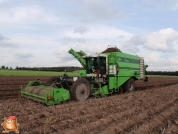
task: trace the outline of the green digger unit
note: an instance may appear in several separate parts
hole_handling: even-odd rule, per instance
[[[126,92],[131,92],[135,91],[135,80],[142,80],[146,82],[148,81],[148,77],[146,75],[146,68],[149,66],[144,64],[144,58],[134,55],[124,53],[116,47],[109,47],[104,51],[94,55],[87,55],[85,52],[81,51],[78,52],[72,49],[69,50],[70,55],[71,54],[80,62],[84,69],[79,71],[79,76],[72,77],[68,76],[66,72],[62,76],[58,76],[50,78],[46,83],[41,83],[40,79],[35,80],[28,83],[26,87],[21,88],[21,94],[26,97],[38,101],[45,103],[47,105],[52,105],[59,104],[63,102],[68,100],[83,101],[87,99],[91,96],[106,96],[113,93],[121,92],[125,93]]]

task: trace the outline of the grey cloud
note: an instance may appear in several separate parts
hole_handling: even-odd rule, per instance
[[[133,53],[136,53],[140,51],[138,48],[139,47],[134,46],[130,46],[125,48],[127,49],[126,50]]]
[[[5,37],[1,35],[0,36],[0,47],[6,47],[17,48],[19,46],[17,44],[13,43],[10,39]]]
[[[65,38],[64,36],[62,40],[66,43],[76,43],[74,42],[81,43],[86,43],[86,40],[83,38],[72,38],[68,36],[65,36]]]
[[[16,53],[15,56],[17,58],[23,59],[27,59],[33,57],[34,57],[32,53],[24,52],[18,52],[20,53]]]
[[[142,36],[137,35],[133,36],[129,41],[128,40],[129,44],[132,44],[136,46],[143,45],[145,42],[145,40]]]
[[[6,47],[17,48],[18,46],[16,44],[7,42],[1,42],[0,40],[0,47]]]
[[[59,56],[61,56],[63,54],[61,53],[65,51],[63,50],[58,49],[60,50],[55,50],[54,53],[54,55]]]
[[[71,61],[75,59],[72,57],[61,57],[60,59],[60,63],[61,62],[65,63],[67,61]],[[72,65],[71,64],[71,66],[72,66]]]
[[[93,23],[93,22],[95,23],[100,21],[104,21],[117,20],[120,18],[121,18],[122,14],[116,6],[117,5],[111,5],[111,3],[108,7],[108,1],[98,0],[85,0],[87,1],[82,1],[78,4],[79,6],[78,10],[74,11],[75,12],[70,13],[70,15],[75,16],[77,16],[77,19],[81,20],[80,21]],[[76,18],[76,17],[74,18],[75,20]]]
[[[167,39],[166,43],[167,43],[168,46],[173,47],[174,45],[174,43],[178,42],[178,36],[177,39]]]
[[[4,37],[5,36],[0,35],[0,41],[3,40],[8,39]]]
[[[74,28],[74,33],[78,33],[83,34],[87,32],[88,30],[88,29],[82,26],[79,26]]]
[[[121,39],[125,37],[124,35],[119,35],[118,38],[122,38]]]
[[[87,19],[87,18],[92,20],[96,20],[94,19],[99,20],[97,19],[101,20],[114,19],[115,19],[115,16],[117,19],[118,12],[117,10],[113,8],[112,10],[112,8],[108,8],[105,4],[97,3],[91,3],[90,6],[89,4],[87,9],[86,7],[86,11],[84,8],[84,13],[86,13],[89,15],[85,18]]]
[[[131,52],[134,52],[135,53],[139,51],[138,45],[139,46],[143,46],[145,42],[145,40],[142,36],[136,35],[134,36],[126,42],[125,41],[124,45],[126,49],[127,50]]]
[[[54,55],[57,57],[58,61],[58,62],[62,62],[65,63],[67,61],[72,61],[74,58],[72,55],[68,54],[68,52],[65,52],[65,55],[64,52],[65,51],[59,50],[58,50],[54,52]],[[67,56],[66,54],[67,53]]]

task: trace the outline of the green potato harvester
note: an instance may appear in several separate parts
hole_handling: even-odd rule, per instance
[[[44,103],[47,105],[52,105],[59,104],[63,102],[68,100],[83,101],[87,99],[91,96],[106,96],[113,93],[121,92],[125,93],[126,92],[131,92],[135,91],[135,80],[142,80],[146,82],[149,80],[146,74],[146,68],[149,66],[144,64],[144,58],[136,55],[127,54],[122,52],[116,47],[109,47],[104,51],[94,55],[87,55],[85,52],[81,51],[78,52],[72,49],[69,50],[70,55],[71,54],[80,62],[84,69],[79,71],[79,76],[68,76],[66,72],[61,76],[52,77],[45,83],[41,83],[40,79],[35,80],[28,83],[25,87],[21,89],[22,96]]]

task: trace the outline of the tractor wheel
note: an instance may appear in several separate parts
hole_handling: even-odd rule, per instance
[[[135,80],[132,78],[130,78],[123,86],[124,93],[125,92],[134,92],[135,90]]]
[[[88,80],[84,78],[79,78],[81,79],[77,79],[73,84],[71,87],[71,91],[70,89],[71,94],[71,98],[76,101],[83,101],[89,98],[91,89],[90,90],[90,85]]]

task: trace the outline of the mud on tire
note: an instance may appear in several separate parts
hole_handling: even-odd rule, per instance
[[[134,92],[135,90],[135,80],[132,78],[130,78],[123,86],[123,90],[125,93],[128,92]]]
[[[71,87],[70,91],[71,93],[71,98],[76,101],[83,101],[89,98],[91,90],[90,88],[90,84],[88,80],[84,78],[79,78],[81,79],[76,80]]]

